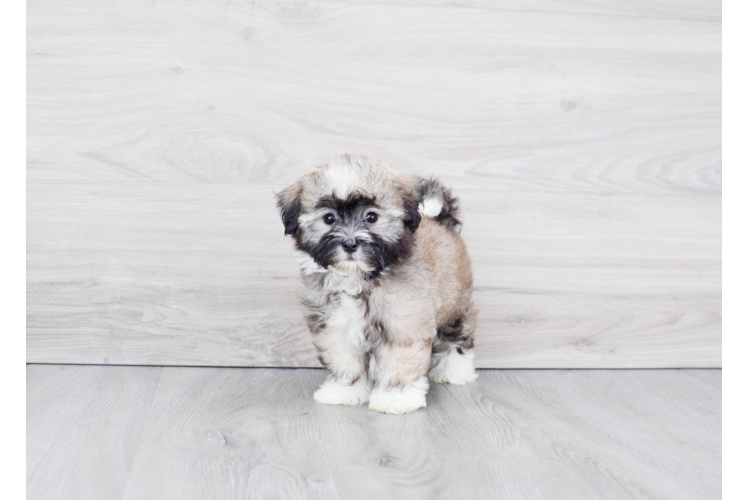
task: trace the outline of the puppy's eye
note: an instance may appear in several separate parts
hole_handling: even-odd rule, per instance
[[[331,213],[327,213],[323,218],[324,222],[328,225],[332,225],[335,221],[335,216]]]
[[[378,220],[378,216],[377,214],[373,212],[369,212],[366,216],[365,218],[366,222],[370,223],[374,223]]]

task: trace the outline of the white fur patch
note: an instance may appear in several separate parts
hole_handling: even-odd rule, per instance
[[[429,387],[429,383],[427,378],[423,377],[415,382],[401,389],[397,389],[385,390],[381,388],[376,389],[370,394],[369,401],[369,409],[378,412],[394,414],[401,414],[416,410],[426,406],[426,394]]]
[[[447,353],[443,355],[434,356],[434,363],[429,373],[429,378],[436,383],[447,383],[455,385],[464,385],[475,381],[479,377],[473,365],[474,353],[470,350],[464,350],[462,355],[454,347],[450,347]]]
[[[353,260],[351,261],[347,260],[341,260],[332,265],[333,269],[338,275],[348,277],[358,276],[362,273],[370,272],[374,269],[368,266],[361,260]]]
[[[302,274],[309,275],[317,273],[323,273],[328,272],[324,268],[318,265],[310,255],[304,252],[295,249],[296,258],[301,270]]]
[[[354,166],[346,165],[341,165],[337,168],[332,168],[327,170],[327,180],[330,184],[330,187],[339,198],[345,198],[353,189],[357,188],[361,180],[360,169]]]
[[[356,275],[351,276],[340,273],[334,270],[326,274],[324,288],[326,292],[341,292],[352,297],[358,295],[362,292],[364,283],[360,276]],[[361,314],[349,309],[348,314],[354,314],[354,317],[358,318]],[[359,311],[363,311],[363,306],[359,301],[355,304]]]
[[[441,212],[443,207],[443,203],[441,199],[437,197],[431,197],[424,199],[419,205],[419,210],[420,214],[427,217],[434,218],[438,217]]]
[[[314,211],[316,212],[307,213],[299,215],[298,220],[301,225],[305,226],[309,226],[321,218],[320,211]]]
[[[327,321],[328,327],[341,331],[348,339],[353,340],[355,344],[359,346],[363,345],[363,331],[366,325],[364,314],[364,308],[360,299],[352,297],[349,293],[353,290],[340,289],[345,293],[339,295],[340,303],[339,308],[331,310]],[[360,293],[361,287],[359,280],[344,280],[355,283],[352,285],[357,287],[355,293]]]
[[[365,375],[358,380],[358,381],[351,385],[346,384],[332,377],[328,378],[314,394],[314,400],[321,404],[342,405],[360,405],[368,402],[371,388],[370,383]]]

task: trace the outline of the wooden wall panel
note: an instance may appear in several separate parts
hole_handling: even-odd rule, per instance
[[[33,362],[254,366],[318,366],[296,297],[300,287],[292,247],[274,211],[271,186],[68,182],[34,182],[28,191],[28,357]],[[474,262],[477,305],[480,309],[478,365],[485,367],[570,366],[600,367],[707,366],[720,363],[719,243],[719,204],[713,197],[630,195],[608,196],[508,193],[499,198],[483,189],[462,190],[466,202],[464,235]],[[690,233],[694,224],[710,230],[701,236]]]
[[[284,239],[271,196],[315,162],[349,151],[386,159],[405,172],[438,175],[463,199],[466,240],[474,260],[480,317],[478,364],[484,367],[632,367],[721,366],[721,7],[719,2],[598,2],[444,3],[260,2],[256,4],[210,2],[32,1],[27,5],[28,362],[262,366],[318,366],[295,299],[299,285],[290,241]]]

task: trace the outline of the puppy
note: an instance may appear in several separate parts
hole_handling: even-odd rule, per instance
[[[429,381],[462,385],[478,378],[473,365],[473,337],[477,312],[472,301],[472,276],[469,256],[458,233],[457,202],[448,189],[436,181],[404,176],[385,163],[359,156],[346,155],[327,163],[313,167],[295,183],[278,194],[278,204],[286,234],[293,237],[305,287],[302,301],[308,310],[306,317],[321,362],[331,373],[314,395],[316,401],[323,404],[356,405],[368,403],[371,410],[399,415],[425,406]]]

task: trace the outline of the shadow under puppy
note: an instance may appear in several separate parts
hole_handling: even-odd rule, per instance
[[[473,366],[473,336],[477,312],[472,302],[472,276],[469,256],[458,233],[457,202],[448,189],[436,181],[404,176],[385,163],[359,156],[346,155],[325,164],[315,166],[295,183],[278,194],[278,204],[287,235],[293,236],[305,290],[301,301],[309,309],[306,317],[321,362],[331,374],[313,396],[318,403],[359,405],[368,402],[370,410],[399,414],[425,407],[429,381],[464,385],[478,378]]]

